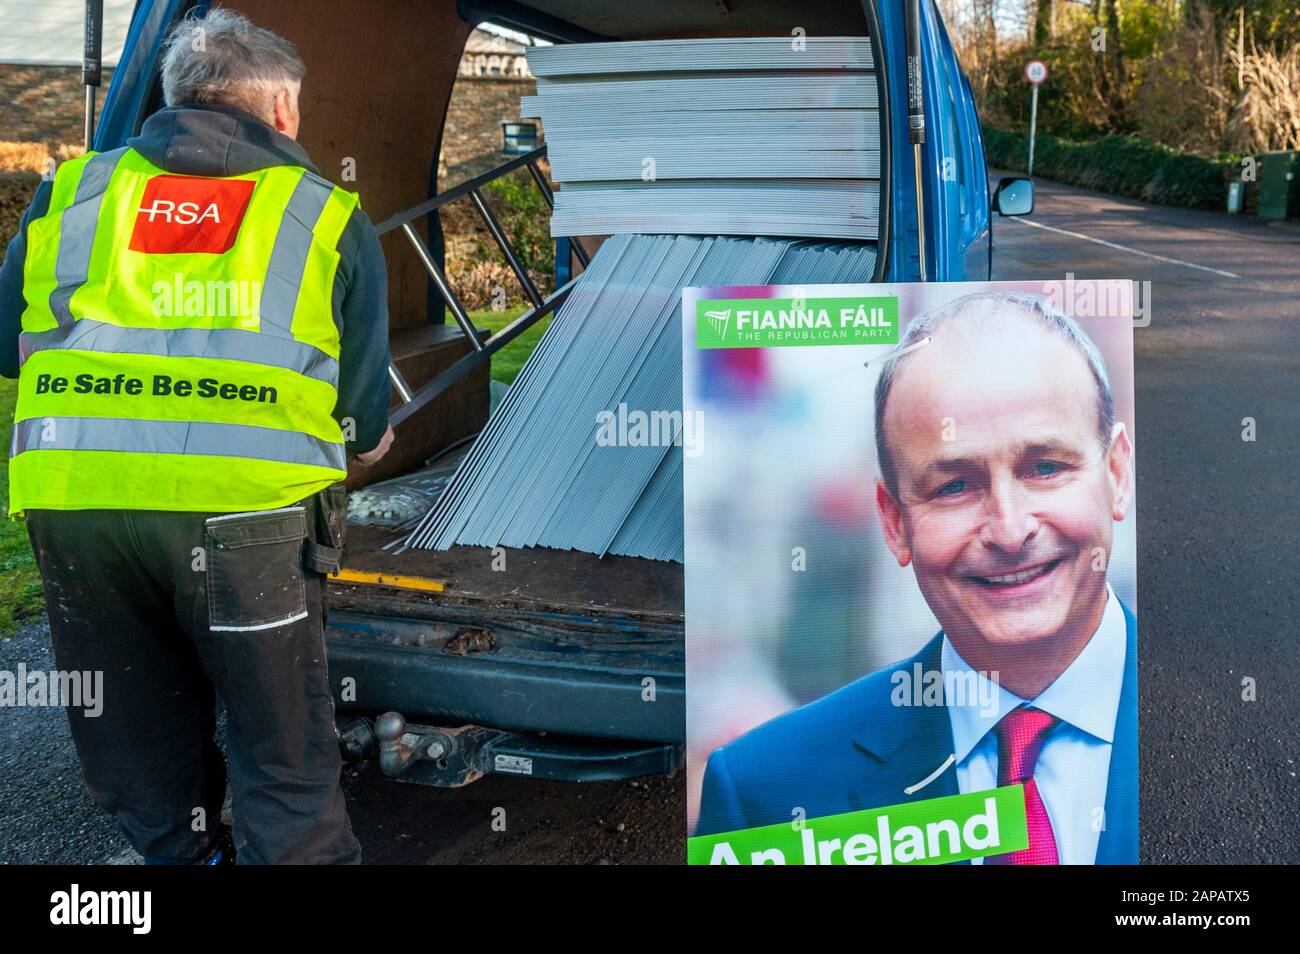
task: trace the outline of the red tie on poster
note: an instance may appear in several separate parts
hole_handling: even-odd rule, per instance
[[[1035,708],[1020,707],[1008,714],[995,728],[998,740],[998,766],[999,786],[1023,784],[1029,845],[1026,849],[987,858],[985,863],[999,865],[1054,865],[1059,863],[1057,849],[1049,817],[1033,776],[1040,753],[1047,736],[1059,721],[1056,717]]]

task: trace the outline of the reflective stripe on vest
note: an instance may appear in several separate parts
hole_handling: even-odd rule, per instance
[[[43,219],[60,218],[66,239],[54,245],[52,257],[44,248],[41,254],[32,255],[30,231],[25,271],[25,290],[29,303],[28,313],[23,316],[24,330],[31,323],[48,321],[62,327],[68,327],[74,320],[69,309],[70,296],[86,282],[102,199],[117,163],[127,150],[123,148],[100,154],[90,153],[66,163],[57,170],[49,209]],[[49,242],[46,232],[42,230],[37,241]]]
[[[301,499],[346,475],[343,434],[331,415],[337,402],[339,335],[332,304],[338,240],[357,205],[356,197],[300,167],[279,166],[227,178],[173,175],[126,148],[67,161],[57,170],[47,214],[29,223],[20,354],[22,363],[10,469],[10,513],[32,508],[64,509],[99,508],[235,511],[279,507]]]
[[[345,460],[340,446],[303,434],[236,424],[72,417],[48,418],[23,420],[14,426],[12,449],[14,456],[36,448],[59,450],[89,450],[162,454],[185,454],[191,446],[201,448],[206,455],[256,459],[345,469]]]

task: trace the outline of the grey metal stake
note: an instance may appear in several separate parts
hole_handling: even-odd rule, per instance
[[[85,109],[84,136],[85,150],[90,151],[93,147],[95,120],[96,89],[102,82],[102,52],[103,0],[87,0],[85,8],[83,62],[82,67],[82,81],[85,88]]]

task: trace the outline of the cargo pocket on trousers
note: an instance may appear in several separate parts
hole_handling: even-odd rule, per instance
[[[307,616],[306,587],[303,563],[303,550],[307,537],[305,507],[295,506],[274,510],[222,515],[205,520],[206,573],[209,629],[213,631],[247,631],[266,630],[292,623]]]

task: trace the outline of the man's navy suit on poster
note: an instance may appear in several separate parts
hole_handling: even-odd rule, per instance
[[[941,632],[915,656],[864,677],[816,701],[778,717],[712,753],[706,768],[697,836],[793,821],[795,809],[802,809],[807,819],[959,794],[957,768],[952,764],[926,785],[908,795],[907,791],[930,776],[955,753],[950,715],[945,706],[901,706],[893,704],[891,676],[898,671],[911,672],[918,663],[924,672],[938,671],[944,638]],[[1098,864],[1138,864],[1136,619],[1125,607],[1126,651],[1110,759],[1103,820],[1094,862]]]

